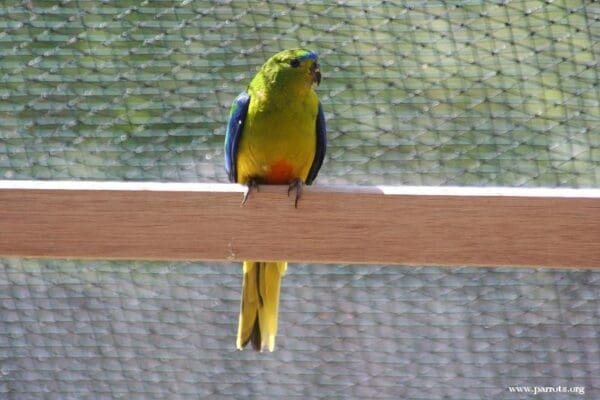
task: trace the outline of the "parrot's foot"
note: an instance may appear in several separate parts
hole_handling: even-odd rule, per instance
[[[247,188],[245,192],[243,197],[242,204],[240,205],[244,206],[246,204],[252,190],[255,190],[257,193],[259,190],[259,183],[258,179],[254,178],[250,178],[246,183]]]
[[[297,208],[299,199],[300,199],[302,193],[303,181],[299,178],[294,178],[290,183],[288,189],[288,198],[292,191],[295,191],[295,196],[294,207]]]

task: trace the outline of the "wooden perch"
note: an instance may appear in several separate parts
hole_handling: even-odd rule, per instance
[[[297,210],[283,186],[261,186],[259,193],[252,193],[246,206],[241,206],[244,186],[228,184],[26,181],[0,181],[0,257],[86,258],[90,259],[221,260],[288,260],[294,262],[474,266],[593,267],[600,267],[600,189],[475,188],[471,187],[393,187],[323,186],[305,187]]]

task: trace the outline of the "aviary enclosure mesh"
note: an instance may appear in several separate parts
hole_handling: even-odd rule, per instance
[[[0,179],[131,180],[225,182],[222,145],[230,103],[270,55],[289,47],[306,47],[320,54],[324,80],[318,90],[328,121],[328,153],[317,183],[571,187],[599,187],[600,178],[600,3],[589,1],[347,1],[327,2],[287,1],[32,1],[4,1],[0,6]],[[241,275],[239,264],[130,262],[0,259],[0,397],[9,399],[150,398],[294,398],[515,399],[532,397],[509,392],[508,386],[583,386],[586,394],[571,398],[600,397],[600,272],[562,270],[360,266],[292,265],[283,283],[278,348],[272,355],[234,349]]]

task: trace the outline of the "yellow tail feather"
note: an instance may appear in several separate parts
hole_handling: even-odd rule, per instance
[[[243,283],[237,340],[237,348],[241,350],[250,342],[255,350],[261,351],[265,349],[273,352],[275,345],[275,338],[277,333],[280,284],[281,277],[285,274],[287,267],[287,262],[267,262],[243,261]]]

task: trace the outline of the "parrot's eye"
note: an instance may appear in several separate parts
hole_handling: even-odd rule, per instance
[[[290,65],[295,68],[299,67],[300,65],[300,60],[296,58],[290,61]]]

